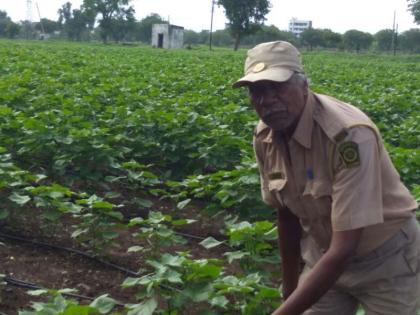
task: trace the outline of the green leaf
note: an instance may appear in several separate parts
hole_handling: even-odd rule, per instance
[[[63,289],[57,290],[58,293],[64,293],[62,294],[70,293],[74,293],[78,291],[75,289],[69,288],[65,288]]]
[[[191,199],[187,199],[183,201],[182,201],[177,204],[177,208],[180,209],[182,209],[186,207],[191,201]]]
[[[181,256],[176,256],[165,253],[165,254],[162,255],[162,257],[161,261],[163,265],[168,265],[174,267],[180,267],[185,260],[185,258]]]
[[[107,192],[105,195],[105,198],[112,199],[118,198],[121,197],[121,193],[112,191],[109,191],[111,192]]]
[[[209,249],[220,245],[224,243],[223,241],[221,242],[212,237],[209,237],[199,243],[201,245],[207,249]]]
[[[149,200],[141,198],[135,198],[134,201],[134,203],[141,207],[145,208],[149,208],[153,206],[153,202]]]
[[[181,278],[182,276],[181,274],[173,270],[169,270],[166,275],[167,280],[172,283],[175,283],[182,284],[183,282]]]
[[[86,229],[78,229],[74,231],[71,235],[72,238],[76,238],[81,235],[87,233],[89,231],[86,227]]]
[[[140,217],[136,217],[136,218],[131,219],[128,226],[130,227],[143,224],[145,223],[145,220],[144,219]]]
[[[108,202],[104,201],[95,201],[94,203],[93,201],[92,208],[95,209],[106,209],[110,210],[114,208],[114,205]]]
[[[108,294],[105,294],[95,299],[90,305],[92,307],[98,309],[98,311],[102,314],[106,314],[112,310],[117,302],[113,299],[109,297],[108,298]]]
[[[176,220],[172,221],[172,225],[177,226],[189,224],[196,222],[197,222],[197,220],[189,219],[178,219],[180,220]]]
[[[139,278],[127,277],[122,284],[122,287],[130,287],[134,286],[138,284],[141,278]]]
[[[261,287],[260,290],[257,295],[257,298],[262,299],[276,298],[280,297],[280,293],[278,289],[274,288],[266,287]]]
[[[14,193],[8,198],[12,201],[20,205],[23,205],[30,201],[32,199],[29,196],[25,195],[19,195],[18,193]]]
[[[143,250],[145,248],[141,246],[131,246],[133,247],[129,247],[127,251],[128,252],[138,252]]]
[[[9,215],[9,210],[5,209],[0,209],[0,220],[6,219]]]
[[[81,305],[70,305],[59,315],[86,315],[93,314],[93,313],[95,310],[89,306]]]
[[[218,296],[210,300],[210,304],[213,306],[224,308],[225,308],[229,301],[225,296]]]
[[[228,252],[224,253],[224,256],[226,256],[228,260],[229,263],[231,263],[235,260],[241,259],[246,256],[249,256],[250,254],[249,252],[241,251],[235,251],[233,252]]]
[[[48,290],[44,289],[40,289],[36,290],[31,290],[26,293],[30,295],[33,296],[38,296],[48,293]]]
[[[107,240],[111,240],[117,238],[119,234],[117,232],[111,231],[106,231],[102,233],[102,237],[103,237]]]
[[[153,298],[152,298],[142,303],[134,305],[127,307],[131,310],[126,314],[129,315],[152,315],[153,313],[157,307],[157,303],[155,299]]]

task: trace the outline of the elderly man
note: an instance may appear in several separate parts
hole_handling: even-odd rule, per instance
[[[262,200],[277,209],[280,251],[282,258],[283,292],[284,302],[272,315],[355,315],[359,303],[364,308],[367,315],[416,315],[420,297],[420,230],[414,214],[418,206],[402,182],[388,155],[376,126],[365,114],[355,107],[328,96],[314,93],[310,90],[300,62],[300,55],[296,48],[287,42],[279,41],[260,44],[248,51],[245,67],[245,76],[234,83],[234,87],[248,87],[250,101],[260,119],[254,135],[254,146],[261,179]],[[300,267],[302,258],[304,263],[303,272]]]

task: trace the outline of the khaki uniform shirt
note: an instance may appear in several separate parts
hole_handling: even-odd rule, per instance
[[[418,205],[402,182],[383,144],[376,126],[365,114],[355,107],[324,95],[310,93],[302,115],[294,133],[288,142],[260,121],[255,131],[254,146],[261,179],[262,198],[268,204],[276,208],[287,208],[299,218],[303,232],[301,247],[303,258],[310,251],[315,243],[322,252],[328,249],[333,231],[344,231],[365,227],[356,254],[360,256],[365,255],[392,237],[408,218],[412,217]]]

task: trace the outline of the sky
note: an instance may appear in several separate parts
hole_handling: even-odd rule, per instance
[[[287,1],[271,0],[272,7],[265,23],[267,25],[274,25],[282,30],[287,30],[289,21],[293,17],[306,20],[311,20],[314,28],[328,28],[336,32],[343,33],[351,29],[355,29],[373,34],[382,29],[393,27],[394,10],[396,14],[396,21],[400,33],[411,28],[419,28],[414,22],[413,16],[407,10],[407,0],[291,0]],[[186,29],[190,29],[198,32],[204,29],[210,30],[212,0],[132,0],[131,3],[136,11],[136,18],[139,20],[152,13],[156,13],[169,20],[171,24],[182,26]],[[32,0],[32,13],[33,21],[38,21],[39,17],[36,7],[37,3],[42,17],[54,20],[58,19],[57,11],[65,2],[69,1],[73,4],[73,8],[79,8],[83,0]],[[0,0],[0,10],[6,11],[13,21],[25,20],[27,16],[27,0]],[[223,29],[227,21],[222,8],[216,5],[213,23],[213,30]]]

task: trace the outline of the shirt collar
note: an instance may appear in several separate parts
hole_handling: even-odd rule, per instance
[[[311,144],[313,124],[313,113],[316,100],[312,92],[309,92],[308,98],[303,111],[293,135],[292,138],[306,148],[309,149],[311,148]],[[272,143],[273,134],[273,130],[271,128],[267,136],[263,140],[263,142]]]

